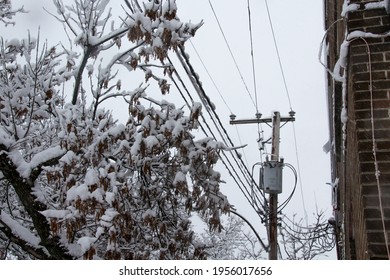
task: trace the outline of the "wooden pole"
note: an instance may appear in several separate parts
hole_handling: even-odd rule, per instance
[[[278,256],[277,230],[278,223],[277,219],[278,193],[270,193],[269,196],[269,256],[269,260],[277,260]],[[273,130],[272,137],[271,160],[277,162],[279,161],[279,154],[280,132],[280,112],[274,112],[272,123],[272,128]]]
[[[230,117],[230,124],[234,125],[243,124],[265,123],[267,124],[272,122],[272,151],[271,160],[279,163],[279,154],[280,132],[281,122],[289,122],[295,121],[295,111],[290,111],[288,117],[281,117],[279,112],[274,112],[273,116],[269,118],[261,118],[261,115],[260,115],[254,119],[246,119],[236,120],[236,116],[232,114]],[[269,260],[278,260],[278,248],[277,235],[278,219],[277,215],[278,201],[278,193],[269,193],[269,212],[268,216],[269,220],[268,226],[269,226],[268,234],[269,244],[268,250],[269,256]]]

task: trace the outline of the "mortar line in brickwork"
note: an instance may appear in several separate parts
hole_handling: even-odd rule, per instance
[[[385,220],[383,207],[382,200],[382,196],[383,198],[380,182],[380,172],[377,159],[376,150],[376,141],[374,133],[375,129],[374,118],[373,95],[372,79],[371,58],[371,53],[369,44],[365,38],[361,37],[360,39],[363,40],[366,45],[367,51],[368,60],[369,82],[370,99],[371,121],[372,146],[373,155],[374,159],[375,173],[378,191],[378,197],[382,224],[385,243],[388,258],[390,259],[390,255],[389,242],[386,230]]]

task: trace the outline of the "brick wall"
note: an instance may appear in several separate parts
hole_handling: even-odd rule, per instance
[[[340,94],[335,86],[328,86],[333,115],[330,113],[331,130],[334,135],[336,145],[332,159],[334,168],[333,175],[338,177],[340,182],[337,190],[338,202],[335,213],[340,215],[341,229],[339,236],[343,244],[342,253],[338,257],[348,259],[389,259],[385,244],[385,237],[382,224],[382,218],[379,203],[379,198],[383,204],[385,228],[390,241],[390,34],[390,17],[383,8],[367,9],[365,4],[379,1],[367,1],[351,0],[350,3],[360,3],[360,9],[348,13],[342,27],[338,26],[337,30],[341,30],[346,27],[349,34],[355,31],[381,35],[381,38],[372,38],[372,36],[357,37],[350,40],[347,73],[347,95],[346,95],[348,118],[346,126],[346,139],[337,139],[337,127],[341,126],[338,116],[337,103]],[[340,47],[340,40],[335,40],[334,35],[328,36],[329,45],[336,49]],[[338,55],[337,51],[330,49],[328,61],[330,69],[334,64],[331,57]],[[380,172],[379,183],[383,197],[378,196],[378,183],[375,175],[378,168]],[[330,11],[329,5],[336,7],[341,1],[325,1],[328,12]],[[375,149],[377,160],[374,160],[372,132],[374,132],[376,148]],[[374,120],[374,131],[372,127],[372,115]],[[373,106],[373,115],[370,113]]]
[[[390,37],[386,35],[382,38],[357,38],[350,42],[348,76],[348,113],[350,119],[348,123],[348,136],[346,160],[347,164],[346,171],[350,173],[347,187],[351,193],[351,226],[353,230],[352,237],[355,243],[356,259],[388,259],[385,241],[382,220],[378,199],[382,200],[387,233],[390,238],[390,110]],[[349,13],[347,23],[348,33],[359,31],[380,35],[390,32],[390,17],[383,8],[369,10],[365,9]],[[380,172],[379,181],[382,197],[378,196],[378,186],[375,167],[376,163]],[[374,160],[373,145],[373,128],[374,124],[375,149],[377,161]],[[363,3],[368,1],[353,1]],[[372,114],[371,105],[374,109]]]

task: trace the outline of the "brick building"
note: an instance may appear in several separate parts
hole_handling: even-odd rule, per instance
[[[389,1],[357,0],[324,0],[326,36],[324,42],[325,64],[328,69],[327,92],[329,109],[330,141],[329,149],[331,154],[333,204],[335,217],[336,233],[338,241],[337,254],[339,259],[390,259],[390,125],[390,15]]]

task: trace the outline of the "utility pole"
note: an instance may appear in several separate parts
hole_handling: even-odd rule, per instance
[[[270,193],[269,196],[269,260],[278,260],[277,249],[277,226],[278,224],[277,217],[278,193]],[[272,136],[271,161],[279,161],[279,154],[280,132],[280,113],[275,111],[272,121],[272,127],[273,131]]]
[[[272,137],[271,160],[272,163],[279,163],[279,154],[280,132],[281,122],[285,122],[295,121],[295,112],[293,111],[289,112],[289,117],[281,117],[279,112],[276,111],[271,118],[261,118],[261,114],[256,114],[256,119],[250,119],[236,120],[234,115],[229,116],[231,117],[230,124],[245,124],[268,123],[272,123]],[[281,193],[281,187],[280,190],[264,190],[269,193],[269,248],[269,260],[278,260],[277,247],[277,232],[278,220],[277,215],[278,197],[278,193]]]

